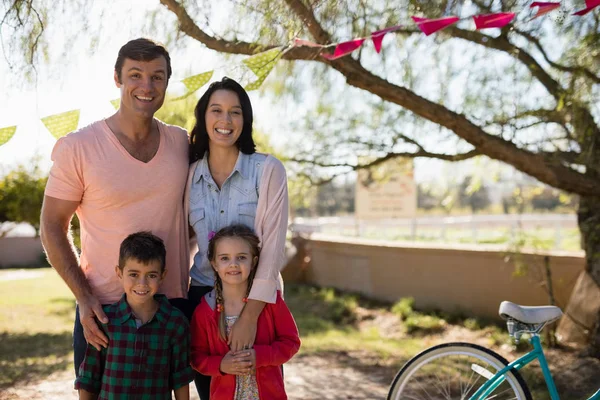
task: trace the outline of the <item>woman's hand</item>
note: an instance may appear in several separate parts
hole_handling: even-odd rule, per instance
[[[256,337],[257,325],[257,321],[250,318],[244,318],[243,313],[234,324],[231,329],[228,339],[228,342],[232,351],[238,351],[252,348]]]
[[[256,336],[258,318],[260,314],[265,306],[265,303],[261,301],[250,299],[244,308],[240,316],[234,324],[228,337],[228,344],[233,352],[252,348],[254,344]]]
[[[225,374],[238,375],[246,375],[251,373],[255,366],[255,360],[256,358],[254,349],[252,349],[235,352],[231,350],[223,357],[220,366],[221,372]]]

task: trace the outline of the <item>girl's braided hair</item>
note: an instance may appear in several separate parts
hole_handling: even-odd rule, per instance
[[[236,224],[222,228],[209,240],[207,254],[209,261],[214,261],[216,256],[215,252],[218,241],[224,238],[239,238],[245,241],[250,246],[252,259],[259,256],[260,250],[259,243],[259,239],[252,229],[245,225],[241,224]],[[216,304],[219,315],[219,330],[222,338],[227,341],[222,281],[218,274],[213,270],[215,277]],[[245,298],[247,298],[250,292],[258,264],[253,262],[253,266],[248,278],[248,284]]]

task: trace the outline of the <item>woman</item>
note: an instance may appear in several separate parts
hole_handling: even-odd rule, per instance
[[[242,224],[253,227],[261,242],[261,255],[253,285],[244,309],[232,328],[228,340],[231,350],[236,351],[246,348],[251,348],[255,340],[257,320],[266,303],[276,303],[277,291],[283,289],[279,272],[285,261],[285,241],[288,219],[288,197],[286,173],[282,163],[274,157],[256,152],[252,136],[253,114],[249,97],[243,87],[233,80],[226,77],[220,81],[212,83],[199,101],[195,109],[196,124],[191,133],[190,142],[190,166],[185,204],[190,225],[195,233],[197,248],[190,273],[191,283],[189,294],[190,312],[194,311],[204,294],[212,290],[214,275],[206,254],[210,237],[221,228],[233,224]],[[201,400],[209,399],[210,377],[197,376],[196,384]]]

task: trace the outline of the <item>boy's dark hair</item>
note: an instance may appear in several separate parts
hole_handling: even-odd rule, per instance
[[[148,264],[153,261],[159,261],[161,266],[161,273],[165,271],[166,257],[166,251],[163,240],[147,231],[132,233],[120,244],[119,261],[118,267],[122,270],[129,259],[134,259],[143,264]]]
[[[116,71],[119,83],[122,83],[122,68],[126,58],[138,61],[151,61],[162,56],[165,58],[167,66],[167,82],[172,74],[170,55],[164,46],[147,38],[139,38],[130,41],[121,47],[115,64],[115,71]]]
[[[239,83],[232,79],[224,76],[222,80],[213,82],[199,100],[194,111],[196,121],[195,125],[190,134],[190,150],[189,155],[191,163],[203,158],[205,153],[209,151],[209,137],[206,128],[206,112],[208,108],[210,99],[213,93],[219,90],[226,90],[231,91],[237,94],[242,109],[243,125],[241,134],[236,143],[236,145],[241,152],[245,154],[253,154],[257,150],[252,136],[253,124],[253,112],[251,103],[248,95],[246,91]]]

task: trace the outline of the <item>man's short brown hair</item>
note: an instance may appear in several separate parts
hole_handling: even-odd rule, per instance
[[[124,62],[127,58],[138,61],[151,61],[162,56],[165,58],[167,66],[167,82],[172,73],[170,55],[164,46],[147,38],[139,38],[130,41],[120,48],[115,65],[115,71],[116,71],[119,83],[122,83],[121,73]]]

